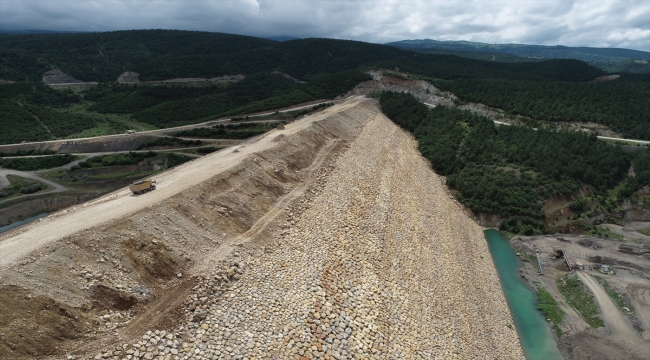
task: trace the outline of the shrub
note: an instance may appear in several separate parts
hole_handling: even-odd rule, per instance
[[[29,194],[37,192],[43,189],[43,188],[40,183],[34,183],[36,184],[27,185],[20,188],[20,192],[24,194]]]

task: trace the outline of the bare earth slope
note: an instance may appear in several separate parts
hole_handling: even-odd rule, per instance
[[[123,190],[0,239],[0,334],[0,350],[13,359],[39,355],[116,358],[238,358],[523,359],[519,341],[480,227],[467,217],[417,150],[416,141],[381,114],[374,100],[353,99],[270,133],[237,149],[219,152],[184,165],[159,177],[160,189],[136,198]]]
[[[205,334],[228,347],[261,356],[269,354],[276,358],[290,358],[294,355],[319,358],[330,353],[335,358],[379,358],[502,359],[522,357],[516,332],[507,326],[512,322],[480,228],[464,215],[459,206],[449,198],[441,181],[419,154],[414,140],[378,112],[344,155],[338,159],[328,181],[306,211],[292,219],[295,223],[280,241],[280,248],[253,260],[228,301],[219,301],[209,308],[206,330],[198,328],[196,339]],[[223,356],[223,350],[209,349],[204,353],[209,357]],[[201,348],[190,345],[187,349],[190,354]],[[232,331],[227,324],[237,324]]]

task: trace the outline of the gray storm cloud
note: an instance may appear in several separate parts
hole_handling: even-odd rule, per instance
[[[489,1],[481,0],[411,1],[377,0],[373,1],[255,0],[188,0],[182,1],[160,0],[1,0],[0,5],[0,30],[36,29],[78,31],[103,31],[133,29],[178,29],[212,31],[261,36],[325,37],[358,40],[381,43],[406,39],[466,40],[493,43],[512,43],[604,47],[619,47],[650,51],[650,2],[646,0],[607,1],[591,0],[529,1]]]

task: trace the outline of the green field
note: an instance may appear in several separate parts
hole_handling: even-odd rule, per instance
[[[4,188],[0,189],[0,200],[5,200],[24,195],[29,194],[35,193],[47,190],[49,186],[47,184],[34,180],[14,175],[7,175],[10,185]]]
[[[69,154],[64,155],[42,156],[41,157],[23,158],[0,159],[0,167],[22,171],[30,171],[60,167],[76,160],[78,158]]]
[[[580,279],[567,273],[564,277],[558,278],[557,283],[558,290],[560,291],[570,305],[579,312],[585,321],[593,328],[603,327],[604,323],[602,319],[598,317],[599,313],[598,307],[593,298],[591,297],[590,292]]]
[[[563,321],[565,314],[560,308],[555,300],[548,291],[543,288],[538,287],[536,295],[538,300],[538,310],[542,312],[547,319],[550,319],[553,324],[552,328],[554,329],[558,338],[562,336],[562,331],[559,325]]]

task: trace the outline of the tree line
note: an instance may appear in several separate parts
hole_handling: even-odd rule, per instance
[[[420,151],[431,163],[436,172],[446,176],[447,185],[457,191],[457,198],[476,213],[498,214],[502,219],[502,229],[530,234],[544,231],[545,214],[542,210],[542,202],[554,195],[571,195],[585,183],[602,192],[612,189],[625,178],[630,162],[628,155],[618,148],[599,140],[595,136],[579,132],[559,131],[512,126],[497,126],[487,118],[456,109],[440,107],[430,110],[409,94],[385,92],[380,95],[381,110],[398,125],[413,133],[418,141]]]

